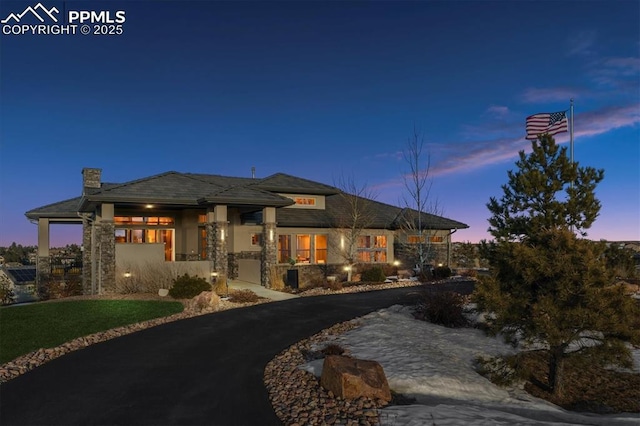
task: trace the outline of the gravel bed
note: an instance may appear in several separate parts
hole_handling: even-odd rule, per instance
[[[299,369],[298,366],[307,362],[312,358],[317,358],[321,349],[331,342],[333,335],[340,334],[359,326],[357,319],[332,326],[311,337],[298,342],[276,356],[265,368],[264,380],[274,412],[283,423],[289,426],[314,425],[380,425],[380,414],[378,409],[387,405],[386,401],[362,397],[354,400],[343,399],[324,389],[312,373]]]

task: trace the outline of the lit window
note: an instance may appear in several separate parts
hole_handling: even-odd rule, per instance
[[[310,197],[294,197],[293,199],[296,205],[311,206],[315,206],[316,204],[316,198]]]
[[[251,245],[254,246],[261,246],[262,244],[262,234],[254,233],[255,234],[251,234]]]
[[[152,226],[159,225],[172,225],[176,222],[173,218],[169,217],[142,217],[120,216],[114,216],[114,223],[120,225],[128,225],[132,224],[139,225],[148,225]]]
[[[327,235],[315,235],[315,263],[322,264],[327,264]]]
[[[310,260],[311,252],[311,236],[307,234],[305,235],[297,235],[296,240],[296,263],[310,263],[311,259]]]
[[[436,243],[442,243],[444,240],[443,236],[431,236],[430,239],[431,242]]]
[[[278,235],[278,263],[287,263],[291,257],[291,235]]]
[[[199,227],[200,241],[200,259],[207,259],[207,237],[206,228],[204,227]]]
[[[358,248],[369,248],[371,243],[371,237],[369,236],[359,236],[358,239]]]
[[[358,237],[358,260],[363,263],[375,262],[380,263],[386,263],[387,259],[387,255],[386,251],[387,245],[387,235],[375,235],[371,236],[367,235]]]

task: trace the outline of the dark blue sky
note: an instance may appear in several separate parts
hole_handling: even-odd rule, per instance
[[[400,154],[416,126],[423,134],[431,152],[432,195],[447,216],[472,226],[455,234],[457,241],[487,239],[488,198],[499,194],[519,151],[531,145],[524,138],[524,119],[531,114],[569,109],[569,98],[575,98],[575,153],[580,164],[605,169],[605,179],[597,189],[604,209],[588,236],[613,240],[640,240],[640,5],[639,1],[543,2],[230,2],[194,1],[76,2],[42,1],[46,9],[126,11],[122,35],[0,35],[0,245],[36,243],[36,228],[23,215],[28,209],[80,195],[82,167],[102,167],[104,181],[122,182],[171,170],[247,176],[254,165],[260,177],[283,172],[331,184],[340,173],[349,173],[378,190],[378,200],[398,205],[403,197],[402,174],[407,168]],[[54,226],[52,245],[80,242],[79,228]],[[3,1],[0,5],[1,19],[38,3]],[[560,134],[558,140],[567,144],[569,134]]]

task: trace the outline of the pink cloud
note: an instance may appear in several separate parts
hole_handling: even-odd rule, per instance
[[[480,141],[434,145],[430,143],[429,147],[433,152],[437,151],[438,155],[437,161],[432,161],[429,173],[430,177],[435,177],[455,173],[464,173],[516,159],[520,150],[530,150],[530,142],[524,139],[524,122],[518,127],[513,124],[511,134],[518,133],[522,135]],[[578,114],[574,120],[576,139],[603,134],[616,129],[624,127],[637,126],[640,122],[640,105],[633,104],[627,106],[607,108]],[[403,187],[402,177],[377,184],[375,188],[380,190]],[[560,143],[567,143],[570,137],[568,132],[556,135],[556,140]],[[434,146],[439,146],[438,150],[434,150]],[[480,132],[476,135],[485,135]]]

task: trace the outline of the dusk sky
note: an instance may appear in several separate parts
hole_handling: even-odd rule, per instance
[[[82,167],[101,168],[104,182],[123,182],[169,171],[249,176],[254,165],[258,178],[281,172],[330,184],[341,174],[351,174],[377,191],[379,201],[400,205],[405,194],[402,177],[408,168],[401,154],[415,126],[423,135],[431,155],[432,199],[437,201],[445,216],[471,226],[454,234],[454,242],[488,239],[489,197],[499,196],[520,150],[531,148],[525,137],[525,118],[531,114],[567,110],[575,98],[575,158],[581,165],[605,169],[605,177],[596,190],[603,207],[587,238],[614,240],[640,240],[640,1],[507,1],[340,2],[334,1],[256,2],[178,1],[93,2],[41,1],[45,9],[58,8],[60,20],[71,10],[126,12],[122,35],[68,34],[0,34],[0,245],[37,243],[37,227],[23,215],[27,210],[80,195]],[[52,247],[81,242],[81,226],[52,225]],[[39,3],[1,1],[1,20]],[[564,132],[555,138],[566,146],[570,135]]]

